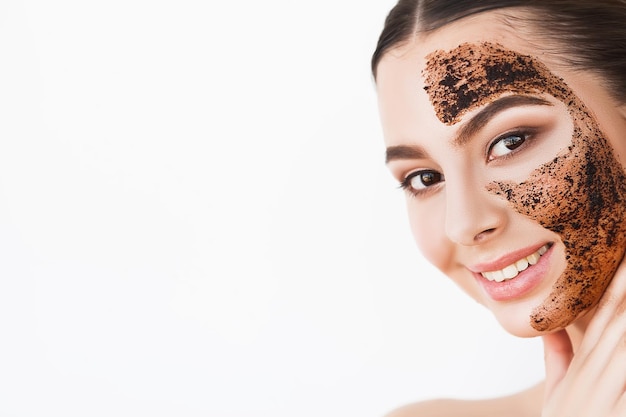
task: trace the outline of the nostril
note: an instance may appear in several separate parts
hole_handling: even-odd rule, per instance
[[[478,242],[482,240],[494,232],[495,232],[495,228],[489,228],[491,229],[487,229],[479,233],[474,237],[474,241]]]

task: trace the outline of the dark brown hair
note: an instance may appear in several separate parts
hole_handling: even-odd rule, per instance
[[[408,41],[417,34],[430,32],[462,18],[488,11],[518,7],[524,8],[530,12],[519,18],[518,22],[527,24],[537,39],[546,40],[541,45],[551,45],[550,53],[573,68],[593,71],[601,76],[610,90],[620,102],[626,103],[626,0],[399,0],[387,17],[371,62],[374,78],[379,61],[387,51]]]

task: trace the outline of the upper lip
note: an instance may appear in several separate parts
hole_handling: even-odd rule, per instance
[[[480,273],[500,270],[534,253],[549,242],[542,242],[544,243],[537,244],[513,251],[506,254],[492,261],[482,262],[471,265],[467,265],[467,267],[471,272]]]

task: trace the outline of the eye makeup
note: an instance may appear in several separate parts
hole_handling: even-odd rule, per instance
[[[517,128],[499,136],[488,146],[486,159],[488,163],[500,159],[506,159],[515,154],[521,149],[525,149],[529,145],[528,142],[532,136],[536,133],[536,129],[530,128]]]
[[[444,181],[444,176],[440,173],[434,170],[426,169],[421,169],[413,172],[406,176],[400,183],[400,187],[415,197],[421,196],[425,196],[434,191],[437,188],[435,186]]]
[[[495,181],[487,185],[487,190],[507,200],[515,210],[559,235],[565,247],[566,269],[555,283],[549,295],[531,312],[530,325],[538,331],[549,331],[565,327],[590,308],[598,301],[614,274],[626,248],[626,176],[609,143],[593,117],[583,103],[563,80],[555,75],[542,63],[531,56],[520,54],[493,43],[463,44],[450,51],[437,51],[427,57],[427,64],[422,74],[426,85],[425,89],[439,119],[447,125],[455,125],[469,111],[484,106],[504,95],[513,94],[549,94],[566,105],[573,124],[571,144],[548,162],[538,167],[523,182]]]

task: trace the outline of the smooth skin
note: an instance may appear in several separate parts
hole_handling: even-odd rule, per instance
[[[430,170],[443,174],[446,180],[415,196],[414,189],[407,190],[407,208],[414,238],[425,257],[469,295],[490,310],[507,331],[518,336],[544,338],[546,381],[519,394],[497,399],[478,401],[437,400],[406,406],[391,413],[388,417],[434,416],[505,416],[581,417],[626,416],[626,268],[621,265],[596,308],[587,311],[564,329],[542,332],[533,329],[529,322],[532,310],[546,298],[566,266],[564,244],[558,235],[517,212],[503,199],[484,191],[489,181],[504,180],[523,181],[536,168],[561,152],[571,142],[572,122],[565,105],[557,103],[539,111],[533,106],[509,109],[490,121],[461,147],[452,143],[457,133],[477,109],[462,115],[459,122],[451,125],[443,123],[438,117],[424,89],[423,72],[428,54],[441,50],[452,50],[462,44],[488,42],[500,45],[510,50],[535,57],[566,82],[592,113],[622,166],[626,166],[626,108],[618,104],[596,75],[588,72],[572,71],[555,57],[540,50],[541,40],[533,39],[530,33],[504,23],[499,12],[488,12],[450,24],[424,37],[416,37],[410,42],[388,52],[378,65],[377,86],[381,118],[386,147],[419,146],[426,155],[389,161],[388,166],[399,183],[418,170]],[[553,243],[553,252],[542,282],[532,292],[512,301],[495,301],[485,294],[468,267],[519,249],[545,242]],[[508,129],[535,121],[542,133],[539,144],[519,152],[516,157],[507,158],[508,149],[499,145],[489,148],[497,135]],[[485,163],[485,149],[492,149],[487,157],[491,163]]]

